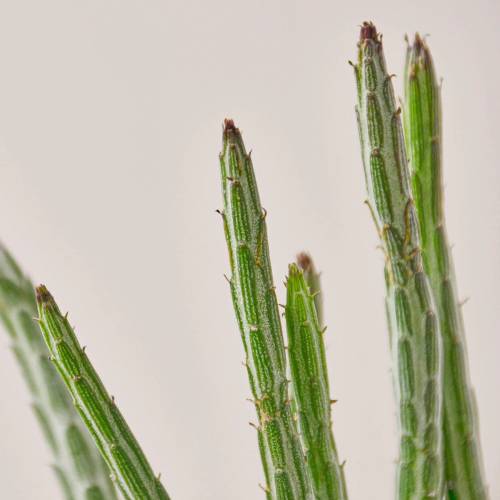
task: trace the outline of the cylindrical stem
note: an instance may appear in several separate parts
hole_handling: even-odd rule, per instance
[[[8,251],[0,244],[0,316],[11,339],[12,349],[18,361],[32,398],[32,407],[53,455],[53,467],[66,500],[117,499],[108,468],[102,459],[74,407],[72,401],[49,358],[49,353],[39,332],[35,319],[37,312],[34,289],[30,281],[22,272]]]
[[[301,252],[297,257],[297,264],[302,271],[305,280],[311,294],[313,296],[316,313],[320,327],[322,328],[324,323],[323,302],[322,295],[320,274],[316,269],[311,256],[305,252]]]
[[[261,206],[251,159],[246,152],[240,132],[231,120],[226,120],[223,133],[223,148],[220,159],[224,205],[223,218],[231,269],[230,284],[234,307],[241,333],[246,355],[246,366],[259,422],[258,430],[260,447],[266,480],[267,498],[283,500],[302,500],[312,498],[312,489],[305,465],[305,461],[296,426],[291,412],[286,375],[285,350],[277,301],[273,282],[266,231],[265,213]]]
[[[323,338],[324,332],[319,323],[314,300],[304,274],[296,265],[292,263],[289,267],[287,283],[287,298],[285,312],[288,343],[288,353],[292,378],[292,387],[298,415],[298,420],[306,455],[306,463],[312,479],[316,500],[347,500],[347,496],[343,468],[339,461],[332,430],[331,413],[331,404],[327,366]],[[317,276],[309,258],[310,265],[306,266],[314,285],[318,285]]]
[[[357,111],[368,199],[386,257],[386,268],[387,306],[395,383],[395,392],[399,413],[400,441],[397,475],[397,497],[401,500],[413,500],[425,498],[441,498],[443,482],[441,390],[442,385],[440,336],[428,280],[422,268],[418,224],[411,196],[408,171],[399,111],[396,107],[391,79],[386,70],[381,39],[372,23],[364,23],[361,30],[357,65],[355,69],[358,91]]]
[[[404,112],[405,134],[414,198],[421,231],[423,263],[432,287],[439,320],[444,352],[443,408],[444,414],[444,451],[446,466],[446,486],[450,499],[471,500],[486,500],[487,493],[483,472],[477,417],[475,412],[467,359],[462,315],[456,292],[456,283],[452,257],[446,234],[444,216],[441,159],[441,121],[440,88],[436,78],[431,54],[425,43],[417,34],[413,45],[408,47],[405,74],[405,99]]]
[[[144,454],[115,403],[108,393],[84,351],[81,347],[69,322],[67,316],[63,316],[53,298],[43,284],[36,289],[40,326],[52,360],[59,374],[64,381],[74,401],[75,406],[87,428],[91,434],[98,449],[112,472],[121,492],[127,500],[168,500],[168,496],[159,479],[153,472]]]

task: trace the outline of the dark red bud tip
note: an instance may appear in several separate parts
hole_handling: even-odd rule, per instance
[[[418,52],[422,51],[424,47],[424,42],[420,36],[418,32],[417,34],[416,32],[414,40],[413,48]]]
[[[363,23],[360,30],[360,41],[362,42],[366,40],[372,40],[376,42],[378,41],[378,34],[375,25],[371,22],[363,22]]]
[[[303,252],[297,255],[297,263],[300,268],[304,271],[309,271],[312,269],[313,265],[312,260],[309,254]]]
[[[36,288],[36,299],[38,303],[43,304],[47,304],[53,302],[53,299],[50,293],[44,285],[41,285]]]
[[[231,119],[225,119],[224,122],[224,133],[233,132],[237,132],[238,130],[234,123],[235,122]]]

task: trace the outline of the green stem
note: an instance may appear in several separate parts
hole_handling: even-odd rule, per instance
[[[445,228],[443,200],[441,156],[441,120],[440,89],[436,77],[430,51],[420,37],[416,35],[414,45],[408,47],[405,74],[405,104],[404,108],[405,134],[415,203],[421,230],[424,268],[430,279],[438,314],[444,354],[444,447],[446,467],[446,481],[449,497],[464,500],[486,500],[487,492],[484,480],[477,419],[475,413],[467,360],[462,314],[457,297],[453,262]]]
[[[385,271],[387,292],[386,303],[388,315],[396,399],[399,412],[400,444],[397,471],[397,497],[402,500],[429,498],[441,498],[443,478],[441,393],[442,385],[440,336],[427,277],[422,268],[418,225],[410,191],[409,179],[399,111],[396,107],[391,79],[386,70],[381,40],[372,23],[363,23],[359,45],[358,62],[355,68],[358,91],[358,103],[357,110],[368,199],[386,257]]]
[[[288,354],[290,362],[294,400],[297,406],[302,439],[306,453],[306,461],[313,483],[315,498],[319,500],[346,500],[347,496],[343,469],[339,461],[332,430],[330,394],[323,336],[324,332],[321,328],[318,319],[314,299],[303,273],[295,264],[290,264],[287,282],[287,299],[285,311],[288,342]],[[312,261],[307,267],[309,274],[313,270]],[[310,274],[309,278],[317,277]]]
[[[91,499],[114,500],[116,496],[107,468],[79,417],[63,384],[49,360],[49,353],[40,335],[35,319],[37,312],[34,290],[30,281],[22,272],[8,251],[0,244],[0,317],[10,337],[13,351],[23,374],[31,395],[33,410],[51,450],[53,458],[53,467],[66,500],[87,500]]]
[[[324,324],[323,303],[322,297],[320,273],[316,269],[312,260],[309,254],[302,252],[297,257],[297,264],[302,271],[306,282],[313,297],[316,310],[316,313],[320,327],[322,328]]]
[[[226,120],[223,135],[223,149],[220,159],[224,205],[223,218],[232,275],[230,284],[234,307],[246,354],[246,365],[259,423],[258,429],[259,443],[266,480],[265,490],[269,499],[312,499],[311,483],[306,470],[305,461],[296,426],[292,416],[289,398],[284,344],[277,301],[273,282],[266,231],[265,214],[261,206],[251,159],[245,150],[241,135],[231,120]]]
[[[96,445],[111,471],[124,497],[132,500],[164,500],[169,498],[159,479],[154,474],[140,447],[115,403],[114,399],[110,397],[84,351],[81,347],[66,316],[62,315],[56,303],[46,288],[42,284],[36,291],[40,326],[52,360],[74,401],[75,407],[93,438]]]

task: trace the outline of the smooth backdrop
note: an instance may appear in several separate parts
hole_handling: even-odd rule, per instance
[[[288,264],[299,250],[310,250],[323,274],[328,356],[334,404],[334,432],[344,460],[351,500],[392,499],[396,450],[396,432],[384,307],[383,261],[370,215],[363,203],[365,192],[354,113],[355,85],[348,59],[355,58],[359,23],[372,19],[383,33],[388,65],[399,94],[405,49],[404,33],[426,33],[443,86],[446,211],[462,299],[471,298],[464,307],[470,363],[480,414],[485,463],[492,499],[500,499],[500,293],[499,30],[500,4],[497,0],[341,1],[239,0],[1,0],[0,5],[0,236],[35,281],[46,283],[76,326],[78,335],[174,500],[245,500],[264,498],[257,484],[262,481],[255,431],[247,423],[256,420],[242,363],[243,352],[224,275],[229,272],[221,220],[214,210],[221,206],[218,159],[223,117],[235,118],[253,155],[263,203],[267,209],[270,246],[279,300],[284,301],[283,281]],[[29,408],[29,397],[9,349],[7,336],[0,336],[0,480],[3,500],[52,500],[60,497],[49,466],[50,456]]]

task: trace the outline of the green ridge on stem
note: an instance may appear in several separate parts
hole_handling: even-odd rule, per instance
[[[10,337],[12,348],[28,387],[31,397],[33,410],[52,453],[54,470],[66,500],[86,500],[90,498],[112,500],[117,498],[106,466],[75,409],[70,396],[49,359],[49,353],[41,336],[35,320],[37,310],[34,289],[30,280],[23,273],[7,249],[0,244],[0,317]]]
[[[408,46],[405,70],[405,95],[404,114],[405,134],[414,198],[421,231],[423,264],[432,286],[439,321],[444,353],[443,407],[444,417],[444,446],[446,485],[450,499],[471,500],[486,500],[487,494],[483,471],[478,424],[469,375],[462,315],[457,297],[455,275],[452,257],[446,234],[443,201],[441,154],[442,147],[440,91],[430,51],[417,33],[413,45]]]
[[[413,500],[427,498],[441,499],[443,484],[442,431],[442,356],[438,323],[436,319],[430,287],[422,265],[419,230],[412,199],[399,110],[396,108],[391,78],[386,69],[381,39],[372,23],[363,23],[358,47],[358,63],[354,66],[358,92],[357,112],[368,200],[386,258],[385,272],[387,293],[386,297],[395,389],[400,435],[396,496],[401,500]]]
[[[301,500],[313,498],[310,479],[307,473],[304,456],[295,422],[292,415],[287,383],[285,351],[280,318],[272,275],[266,231],[265,212],[261,206],[251,158],[246,152],[240,132],[231,120],[225,120],[223,135],[223,147],[220,159],[224,208],[222,213],[231,269],[230,285],[233,303],[246,354],[246,366],[258,418],[258,438],[266,481],[265,489],[268,499]]]
[[[73,399],[75,407],[93,438],[96,445],[111,471],[120,490],[127,500],[165,500],[169,498],[159,479],[154,474],[147,460],[114,401],[109,395],[84,351],[80,345],[66,315],[62,315],[55,301],[45,286],[41,285],[36,290],[40,327],[55,366]],[[93,495],[87,498],[98,498]]]
[[[316,500],[346,500],[347,496],[343,468],[339,461],[332,430],[331,413],[331,403],[327,367],[323,337],[324,332],[318,320],[314,298],[306,281],[305,274],[295,264],[291,264],[286,284],[287,290],[287,298],[285,312],[287,329],[288,347],[287,351],[290,363],[294,400],[297,406],[298,420],[306,456],[306,462],[313,484]],[[319,285],[311,259],[306,262],[305,254],[301,254],[299,261],[307,269],[308,277],[315,285]]]

